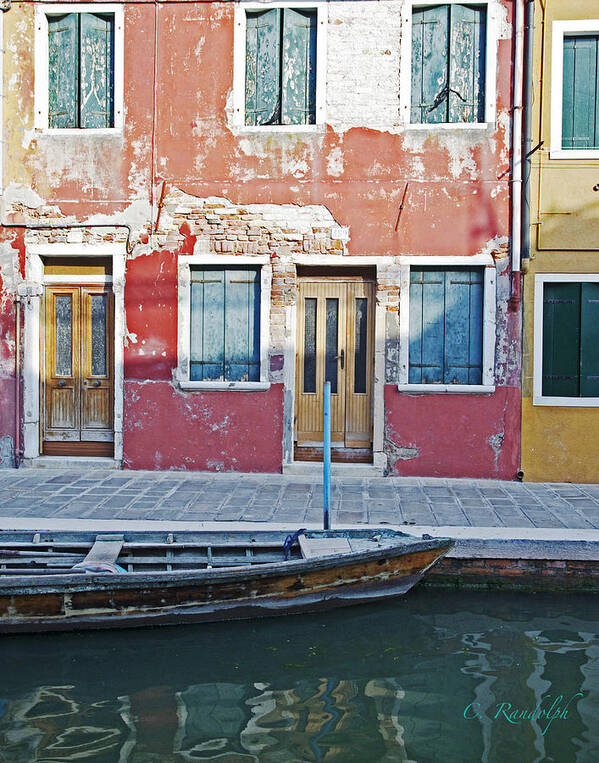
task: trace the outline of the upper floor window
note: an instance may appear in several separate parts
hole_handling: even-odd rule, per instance
[[[312,124],[316,122],[316,11],[311,9],[277,8],[258,12],[247,12],[246,43],[245,125],[257,125]]]
[[[38,6],[36,10],[36,62],[35,77],[36,127],[48,131],[61,130],[90,131],[118,129],[122,127],[123,101],[123,9],[117,5],[99,5],[54,4]]]
[[[599,34],[592,35],[573,35],[563,36],[563,85],[562,108],[562,149],[580,149],[599,148]]]
[[[414,8],[412,18],[412,82],[411,121],[416,123],[463,122],[484,122],[485,88],[486,7],[450,4],[428,7]]]
[[[321,2],[305,3],[299,2],[249,2],[236,6],[234,81],[234,125],[250,130],[311,130],[324,123],[326,48],[326,5]]]
[[[550,159],[599,158],[599,19],[559,20],[552,23],[551,71],[551,124]]]
[[[48,17],[48,124],[50,128],[105,128],[114,126],[114,14],[69,13],[65,15]]]

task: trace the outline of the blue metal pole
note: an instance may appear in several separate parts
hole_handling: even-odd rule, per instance
[[[331,477],[331,385],[330,381],[326,381],[324,385],[324,407],[323,424],[324,432],[323,455],[323,480],[324,502],[324,529],[329,531],[330,527],[329,513],[330,503]]]

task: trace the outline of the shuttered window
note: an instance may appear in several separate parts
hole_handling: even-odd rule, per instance
[[[73,13],[59,16],[48,16],[48,124],[50,128],[106,128],[114,126],[114,14]]]
[[[316,10],[279,8],[258,12],[246,12],[245,124],[250,125],[294,125],[315,123],[316,105]]]
[[[484,122],[485,92],[486,6],[451,4],[412,9],[412,70],[411,123],[433,123]]]
[[[409,384],[461,384],[480,385],[482,381],[483,309],[483,268],[438,269],[426,268],[412,268],[410,275],[409,310]]]
[[[573,149],[599,148],[599,35],[564,36],[562,119],[562,148]]]
[[[260,381],[260,268],[236,268],[203,267],[191,269],[190,376],[191,381],[225,380],[230,381]]]
[[[599,283],[545,283],[543,294],[543,353],[542,396],[575,397],[599,397]]]

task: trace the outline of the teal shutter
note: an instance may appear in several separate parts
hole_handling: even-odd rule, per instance
[[[549,283],[545,282],[544,286],[543,307],[543,350],[542,395],[547,396],[556,396],[577,397],[579,393],[580,353],[580,305],[581,283]]]
[[[461,269],[456,271],[450,270],[445,272],[445,320],[444,343],[444,384],[482,384],[482,338],[483,316],[483,272],[479,269]]]
[[[190,380],[224,380],[224,314],[225,304],[224,281],[224,270],[216,268],[212,269],[207,268],[202,270],[193,270],[191,280]]]
[[[444,329],[445,289],[443,272],[412,268],[410,279],[410,318],[409,383],[441,383],[443,379]]]
[[[85,13],[80,13],[80,128],[104,128],[113,126],[113,92],[114,66],[113,61],[114,17]]]
[[[236,268],[224,269],[216,267],[200,269],[192,269],[191,277],[190,380],[260,381],[260,269],[241,270]]]
[[[48,59],[49,63],[48,82],[48,124],[50,128],[74,128],[78,126],[78,94],[79,90],[78,75],[79,26],[78,21],[78,14],[69,14],[61,17],[48,16]]]
[[[599,84],[598,80],[599,62],[599,35],[588,36],[564,37],[562,121],[562,148],[592,148],[599,147]]]
[[[226,273],[225,288],[226,301],[225,310],[225,379],[235,381],[260,381],[259,335],[260,327],[260,278],[259,271],[255,269],[247,270],[228,269]]]
[[[484,113],[485,54],[486,46],[486,8],[474,6],[450,5],[451,21],[449,67],[448,122],[484,122]]]
[[[247,12],[246,21],[246,84],[245,107],[245,124],[252,125],[280,124],[281,105],[280,100],[280,59],[281,13],[280,8],[267,11],[257,12]]]
[[[281,124],[309,124],[315,122],[316,102],[316,52],[317,16],[314,10],[298,10],[287,8],[283,10],[283,36],[281,97],[282,103]]]
[[[447,91],[448,77],[449,5],[423,8],[414,8],[412,14],[412,82],[411,105],[411,123],[439,123],[448,121],[448,106]]]
[[[595,282],[581,283],[581,340],[580,363],[580,397],[599,397],[599,283]]]

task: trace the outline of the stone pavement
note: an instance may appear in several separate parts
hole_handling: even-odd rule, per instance
[[[322,518],[322,481],[319,477],[226,473],[114,471],[96,469],[68,469],[23,468],[0,470],[0,517],[107,520],[226,521],[276,522],[297,524],[317,522]],[[599,530],[599,485],[524,483],[467,479],[348,477],[333,477],[331,524],[387,523],[397,525],[517,528],[566,528],[570,530]]]

